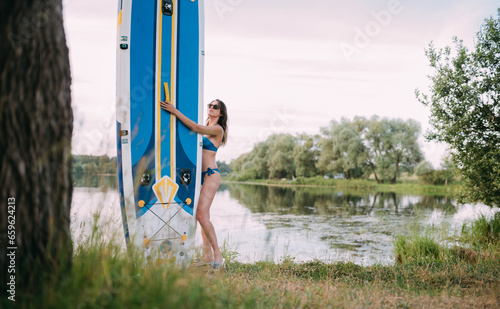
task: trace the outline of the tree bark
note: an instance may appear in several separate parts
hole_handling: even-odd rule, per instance
[[[4,283],[15,274],[16,290],[20,293],[27,291],[38,293],[41,282],[47,283],[47,274],[57,275],[67,271],[71,264],[72,254],[72,244],[70,230],[70,210],[72,194],[71,163],[71,141],[73,126],[70,89],[71,81],[69,58],[63,25],[62,0],[17,0],[0,2],[0,184],[0,247],[0,280]],[[2,251],[8,249],[15,254],[15,273],[8,273],[13,260]],[[8,234],[9,225],[14,225],[15,234]]]

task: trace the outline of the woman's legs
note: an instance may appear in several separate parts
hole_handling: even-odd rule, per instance
[[[213,250],[213,260],[217,262],[222,262],[222,256],[219,249],[215,230],[210,220],[210,208],[215,195],[220,183],[220,173],[215,173],[209,176],[205,176],[205,181],[200,194],[197,211],[197,219],[201,226],[202,230],[202,238],[204,235],[204,248],[206,256],[207,258],[207,252],[210,258]],[[207,241],[205,242],[205,237]]]
[[[202,259],[205,260],[207,262],[212,262],[213,260],[213,253],[211,244],[206,235],[202,227],[201,231],[203,242],[205,257]]]

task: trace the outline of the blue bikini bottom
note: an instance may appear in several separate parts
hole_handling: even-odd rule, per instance
[[[212,176],[210,175],[215,174],[215,172],[218,172],[220,174],[219,170],[218,169],[214,169],[208,168],[207,171],[203,172],[202,173],[201,185],[205,184],[204,183],[204,182],[205,175]]]

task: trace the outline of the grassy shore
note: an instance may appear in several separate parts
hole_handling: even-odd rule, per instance
[[[500,245],[499,238],[500,214],[492,221],[482,220],[465,227],[458,240],[468,247],[446,247],[425,235],[399,236],[395,238],[395,255],[401,255],[395,265],[360,266],[346,260],[327,264],[318,260],[299,262],[292,257],[283,257],[279,263],[261,262],[246,264],[234,261],[235,253],[226,247],[223,253],[228,260],[226,273],[213,273],[210,268],[191,266],[188,270],[180,271],[167,264],[148,263],[137,256],[133,258],[112,242],[103,241],[99,234],[95,233],[75,250],[72,271],[62,280],[53,283],[49,281],[38,291],[21,292],[17,295],[16,308],[366,308],[476,308],[491,308],[500,307]],[[12,303],[2,300],[1,308],[14,307]]]
[[[378,184],[374,179],[348,179],[327,179],[318,176],[316,177],[304,178],[300,177],[293,180],[265,180],[260,179],[240,181],[232,179],[229,177],[222,180],[226,183],[237,183],[274,186],[305,186],[328,187],[338,188],[372,190],[382,192],[395,192],[419,194],[421,193],[426,194],[452,194],[460,187],[459,183],[455,182],[449,185],[430,185],[421,183],[419,180],[412,178],[402,178],[393,184],[387,183]]]
[[[71,275],[54,286],[44,285],[42,294],[36,296],[19,295],[17,305],[26,308],[358,308],[362,307],[377,308],[460,308],[475,307],[492,308],[500,306],[500,266],[498,260],[483,260],[475,263],[461,262],[416,262],[391,266],[380,266],[362,267],[349,262],[340,262],[328,264],[317,261],[296,264],[292,259],[284,259],[281,263],[261,262],[251,264],[229,263],[227,273],[212,273],[204,269],[191,268],[186,271],[178,271],[167,265],[134,265],[129,258],[105,248],[77,253]]]

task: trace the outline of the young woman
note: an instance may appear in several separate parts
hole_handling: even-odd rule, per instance
[[[197,219],[201,226],[204,249],[205,256],[202,261],[211,265],[216,270],[225,269],[225,262],[220,252],[214,227],[210,220],[210,208],[215,195],[221,181],[221,177],[216,164],[216,155],[218,148],[226,143],[227,139],[227,112],[226,105],[221,101],[217,99],[208,104],[208,116],[206,125],[200,125],[188,118],[179,111],[169,102],[161,102],[161,107],[168,112],[175,116],[192,131],[203,135],[202,168],[202,185],[197,210]]]

